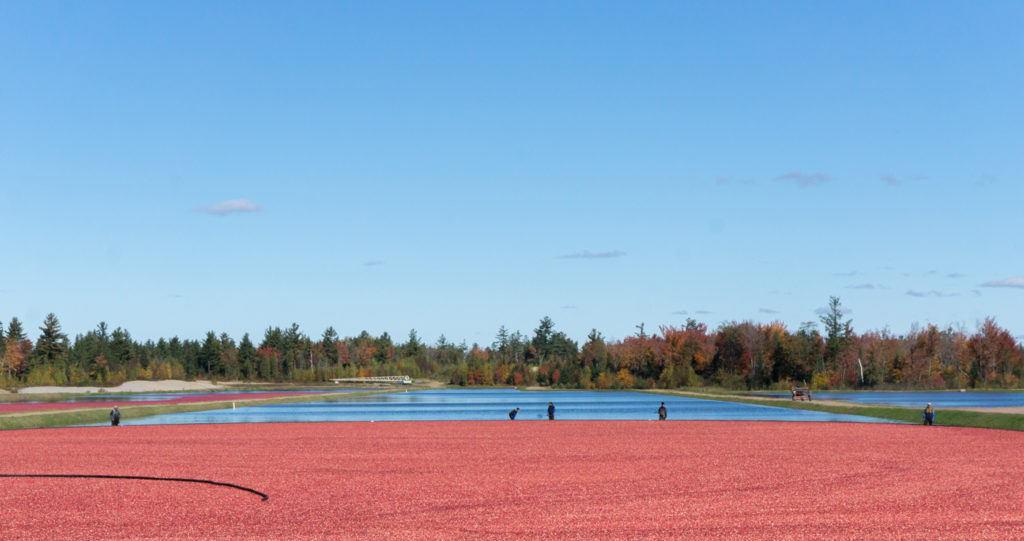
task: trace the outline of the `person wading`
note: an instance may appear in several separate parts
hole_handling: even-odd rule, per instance
[[[110,420],[112,426],[118,426],[120,419],[120,413],[118,409],[118,406],[114,406],[110,413]]]
[[[663,401],[658,409],[658,419],[662,421],[667,419],[667,410]]]
[[[553,402],[549,402],[549,404],[547,410],[548,419],[550,420],[554,420],[555,408],[553,404]]]
[[[508,413],[510,420],[514,420],[517,414],[520,410],[518,407]]]

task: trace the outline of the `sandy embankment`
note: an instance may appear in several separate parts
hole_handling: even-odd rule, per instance
[[[945,408],[943,409],[970,411],[988,413],[999,413],[1020,414],[1024,414],[1024,407],[1020,406],[1016,406],[1012,407],[971,407],[949,408]],[[940,409],[936,411],[942,411]]]
[[[124,392],[137,393],[153,392],[221,390],[229,388],[222,385],[204,381],[163,380],[159,381],[135,380],[126,382],[116,387],[74,386],[49,386],[27,387],[19,390],[18,394],[86,393],[120,393]]]

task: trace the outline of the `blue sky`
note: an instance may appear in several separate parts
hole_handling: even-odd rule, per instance
[[[490,344],[500,325],[529,334],[543,315],[576,340],[595,327],[611,339],[693,318],[713,326],[729,320],[814,322],[832,294],[841,298],[857,331],[888,328],[899,335],[927,322],[972,330],[988,315],[1016,336],[1024,336],[1024,168],[1021,129],[1024,124],[1024,4],[1017,2],[304,2],[0,2],[0,225],[6,245],[0,271],[0,320],[22,319],[33,338],[46,313],[55,312],[71,336],[103,322],[128,329],[135,338],[200,338],[207,330],[261,336],[267,326],[295,323],[313,337],[330,325],[343,335],[386,332],[402,340],[413,327],[430,343],[443,333],[451,340]]]

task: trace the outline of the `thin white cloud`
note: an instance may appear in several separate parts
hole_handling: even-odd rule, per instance
[[[927,291],[927,292],[912,290],[907,290],[906,295],[919,298],[924,297],[953,297],[960,295],[956,293],[946,293],[934,290]]]
[[[676,311],[672,312],[672,315],[689,315],[687,311],[685,310],[678,310],[680,311]]]
[[[1001,280],[990,281],[982,284],[982,287],[1001,287],[1020,288],[1024,288],[1024,276],[1020,276],[1016,277],[1013,277]]]
[[[805,173],[798,171],[793,171],[784,175],[777,177],[777,180],[788,181],[794,182],[798,187],[811,187],[827,183],[831,178],[821,172],[813,173]]]
[[[250,212],[255,212],[262,211],[263,207],[260,204],[248,199],[233,199],[224,201],[211,205],[200,207],[197,210],[213,215],[224,216],[235,213]]]
[[[959,273],[953,272],[955,273],[950,273],[945,276],[948,278],[955,279],[965,277],[966,275]]]
[[[777,314],[780,313],[776,310],[771,309],[767,308],[760,308],[758,313],[771,314]]]
[[[903,183],[897,178],[893,176],[889,175],[883,175],[880,180],[885,184],[891,186],[897,186]]]
[[[867,290],[882,289],[886,289],[884,285],[869,283],[861,283],[863,284],[858,284],[846,286],[847,289],[863,289]]]
[[[708,315],[713,313],[713,312],[705,310],[699,310],[695,311],[695,314],[702,315]]]
[[[575,305],[563,305],[562,308],[563,309],[571,310],[572,309],[577,309],[577,306]]]
[[[588,250],[583,250],[585,251],[575,253],[562,255],[557,257],[559,259],[605,259],[621,257],[627,255],[622,250],[615,250],[607,252],[592,252]]]
[[[718,176],[720,177],[716,177],[715,181],[716,185],[723,186],[729,184],[729,179],[725,178],[726,177]]]
[[[367,261],[362,265],[367,266],[378,266],[384,264],[384,262],[379,260],[369,260],[371,261]]]

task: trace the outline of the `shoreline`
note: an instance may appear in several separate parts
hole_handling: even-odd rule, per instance
[[[229,389],[232,387],[204,380],[189,381],[179,380],[160,380],[156,381],[142,380],[131,380],[114,387],[82,386],[46,386],[26,387],[18,390],[17,394],[73,394],[136,393],[186,391],[204,391]]]

